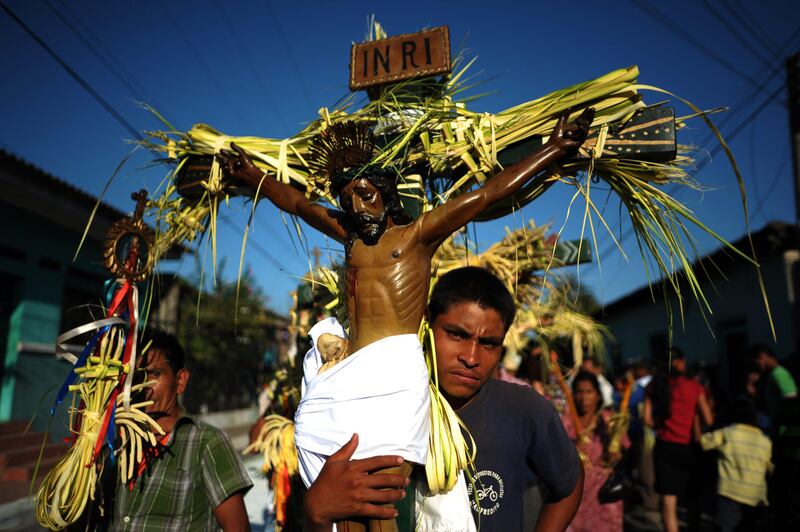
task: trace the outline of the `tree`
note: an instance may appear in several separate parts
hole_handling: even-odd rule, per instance
[[[181,303],[178,336],[186,350],[191,378],[183,404],[189,411],[196,412],[206,407],[212,411],[248,406],[255,402],[260,373],[264,371],[264,354],[275,342],[275,325],[265,307],[266,298],[256,283],[248,267],[241,276],[237,303],[237,281],[226,281],[221,278],[222,268],[218,268],[216,283],[210,291],[202,292],[199,305],[196,300],[188,298]]]

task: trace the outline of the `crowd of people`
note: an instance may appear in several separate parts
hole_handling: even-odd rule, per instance
[[[781,365],[769,345],[757,344],[750,349],[744,381],[732,389],[712,387],[705,370],[687,367],[687,360],[681,349],[673,346],[661,367],[638,361],[625,367],[613,385],[609,381],[599,360],[587,356],[571,380],[570,398],[574,403],[574,415],[554,380],[543,376],[540,346],[531,349],[515,373],[501,367],[496,374],[500,379],[533,387],[554,403],[585,465],[583,499],[569,530],[623,530],[623,503],[640,510],[646,524],[672,532],[679,530],[679,507],[686,511],[683,518],[689,529],[699,530],[702,521],[710,521],[717,530],[752,530],[759,525],[798,526],[798,489],[792,483],[800,468],[800,402],[795,381],[790,371]],[[616,446],[611,445],[613,420],[622,414],[628,419],[627,430]],[[603,500],[602,490],[617,487],[621,497]],[[623,390],[627,381],[631,383],[627,399]]]
[[[469,497],[474,523],[429,522],[432,530],[491,530],[622,530],[627,504],[659,511],[664,530],[678,531],[678,506],[686,507],[686,524],[695,528],[704,514],[711,516],[719,530],[751,530],[758,524],[798,525],[798,489],[791,483],[800,465],[800,412],[795,381],[766,344],[752,347],[752,368],[732,401],[717,401],[703,372],[688,371],[686,356],[673,347],[667,367],[652,369],[645,363],[632,364],[614,380],[599,359],[587,355],[571,375],[561,376],[556,354],[544,360],[542,345],[534,345],[514,373],[502,365],[503,341],[516,312],[512,297],[499,280],[481,268],[461,268],[443,276],[432,294],[428,312],[434,336],[440,390],[473,436],[478,449]],[[173,338],[159,335],[142,363],[156,384],[148,393],[155,404],[149,409],[165,432],[162,455],[153,457],[150,470],[129,486],[111,484],[99,497],[114,510],[99,517],[100,529],[203,529],[244,530],[248,529],[242,496],[252,485],[223,433],[181,413],[177,399],[190,382],[182,350]],[[329,531],[341,519],[397,518],[396,502],[415,496],[417,519],[425,510],[424,490],[411,489],[424,475],[405,476],[371,473],[403,462],[400,456],[377,456],[355,461],[351,458],[360,441],[356,435],[328,459],[318,477],[303,496],[303,529]],[[703,495],[711,481],[713,497]]]

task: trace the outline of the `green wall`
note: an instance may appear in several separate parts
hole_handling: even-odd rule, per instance
[[[72,261],[80,239],[80,234],[5,203],[0,211],[0,226],[13,229],[0,235],[0,276],[11,279],[14,295],[4,350],[2,381],[0,392],[0,421],[17,420],[29,420],[35,414],[34,428],[41,431],[47,424],[48,413],[56,392],[70,370],[70,364],[55,357],[53,352],[39,352],[54,344],[61,330],[64,292],[66,287],[99,297],[102,287],[102,279],[109,276],[101,266],[101,246],[99,242],[86,241],[77,262]],[[57,419],[53,420],[53,433],[67,434],[65,417],[68,405],[63,405]],[[21,343],[35,348],[20,350]]]

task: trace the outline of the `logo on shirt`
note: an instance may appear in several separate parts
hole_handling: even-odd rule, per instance
[[[504,495],[504,484],[502,478],[496,472],[489,470],[482,470],[475,475],[474,484],[468,482],[468,492],[471,505],[474,512],[489,516],[497,512]]]

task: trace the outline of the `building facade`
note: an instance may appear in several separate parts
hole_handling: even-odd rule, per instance
[[[687,356],[688,363],[714,368],[720,385],[733,390],[739,386],[748,367],[747,354],[750,344],[762,342],[772,345],[778,357],[795,369],[797,362],[798,326],[797,304],[800,257],[797,226],[773,221],[752,235],[765,284],[776,335],[774,341],[754,267],[730,252],[720,250],[696,262],[693,266],[711,309],[705,312],[684,282],[681,286],[684,300],[682,315],[676,296],[669,290],[668,301],[672,308],[672,344],[681,348]],[[665,363],[665,356],[669,345],[670,321],[661,284],[654,284],[652,288],[646,286],[606,306],[599,317],[610,329],[614,337],[610,351],[619,365],[640,359],[657,364]],[[749,244],[745,236],[733,244],[748,255]]]

